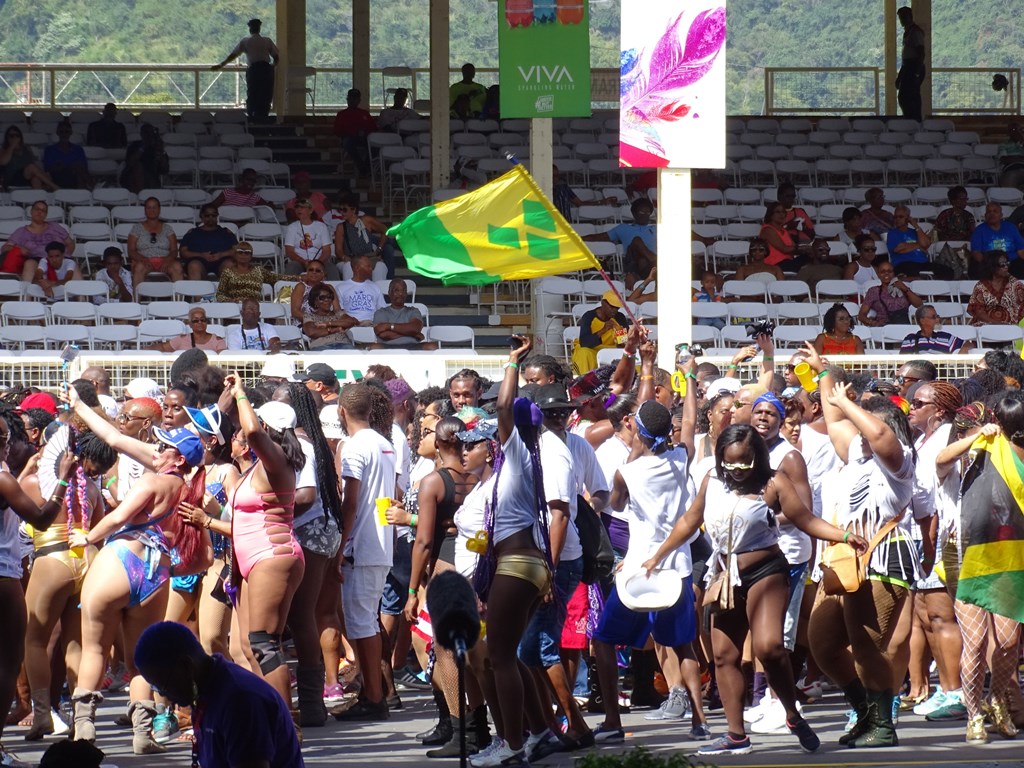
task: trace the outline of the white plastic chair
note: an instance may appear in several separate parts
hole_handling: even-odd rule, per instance
[[[428,340],[437,342],[439,347],[463,344],[468,342],[471,348],[475,350],[475,332],[470,326],[458,325],[449,325],[445,326],[434,326],[429,329],[427,334]]]

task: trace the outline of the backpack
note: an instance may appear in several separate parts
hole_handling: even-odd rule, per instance
[[[583,552],[583,572],[581,582],[588,585],[596,583],[611,576],[614,565],[614,552],[606,529],[598,514],[583,496],[577,495],[578,508],[575,522]]]
[[[967,278],[969,254],[966,245],[954,250],[947,242],[940,251],[932,260],[934,264],[947,266],[953,273],[952,279],[958,280]]]

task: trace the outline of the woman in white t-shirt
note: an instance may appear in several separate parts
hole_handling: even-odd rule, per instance
[[[290,263],[286,265],[286,271],[290,274],[303,274],[309,261],[318,261],[323,263],[328,280],[339,280],[340,275],[334,263],[332,253],[333,245],[330,233],[325,223],[313,219],[313,206],[309,200],[298,200],[295,205],[296,220],[286,227],[284,240],[285,254]]]
[[[839,742],[856,747],[877,747],[898,745],[892,711],[897,674],[901,683],[909,654],[912,609],[909,586],[919,577],[916,554],[909,536],[897,524],[910,503],[913,490],[915,458],[909,424],[902,411],[885,398],[873,397],[861,406],[849,399],[847,384],[837,384],[809,343],[807,362],[819,376],[822,404],[830,438],[845,466],[823,492],[823,517],[868,540],[882,534],[868,561],[867,577],[856,592],[831,597],[820,593],[809,624],[809,643],[820,669],[841,687],[857,716],[857,723]]]

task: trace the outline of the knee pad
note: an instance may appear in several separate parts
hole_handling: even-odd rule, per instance
[[[287,663],[286,662],[280,637],[264,631],[257,631],[248,633],[250,647],[263,675],[265,676]]]

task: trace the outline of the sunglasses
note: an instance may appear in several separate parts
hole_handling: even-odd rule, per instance
[[[897,375],[894,380],[897,385],[901,385],[907,382],[914,383],[918,382],[922,379],[916,377],[904,375]]]
[[[720,466],[726,471],[744,471],[752,469],[755,464],[751,461],[750,463],[731,463],[723,462]]]
[[[751,405],[751,403],[734,401],[731,407],[734,411]]]
[[[142,420],[146,417],[140,417],[125,413],[123,413],[118,415],[117,420],[118,422],[123,424],[131,421],[138,420]]]
[[[928,405],[934,404],[934,401],[924,401],[916,398],[911,401],[911,409],[914,410],[922,408]]]
[[[236,249],[236,253],[241,254],[249,254],[249,255],[253,254],[253,250],[249,249]]]
[[[157,450],[160,454],[169,450],[177,450],[176,447],[162,442],[157,444]]]
[[[187,323],[192,324],[207,324],[209,320],[205,317],[198,317],[186,321]]]

